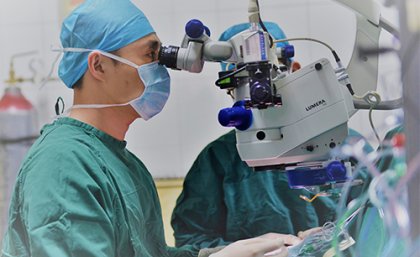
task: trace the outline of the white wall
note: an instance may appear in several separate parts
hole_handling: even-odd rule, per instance
[[[198,75],[184,72],[171,71],[172,79],[172,95],[162,114],[147,122],[140,120],[134,123],[128,134],[128,147],[144,161],[153,175],[157,177],[180,177],[186,173],[200,150],[208,143],[228,130],[219,126],[217,120],[218,110],[231,105],[231,101],[225,93],[214,86],[219,66],[215,64],[206,64],[204,72]],[[33,50],[40,52],[35,57],[43,62],[45,67],[38,68],[45,76],[56,55],[49,50],[51,45],[58,45],[62,2],[55,0],[2,0],[0,10],[0,82],[7,78],[9,61],[12,54]],[[263,19],[279,23],[289,37],[306,36],[318,38],[326,41],[335,47],[345,63],[349,62],[354,36],[354,18],[350,11],[328,0],[259,0]],[[133,0],[137,5],[146,13],[163,43],[176,45],[180,43],[184,33],[183,29],[186,22],[194,17],[200,19],[211,29],[214,40],[227,26],[247,21],[247,0],[213,0],[209,1],[191,0]],[[68,107],[71,103],[72,92],[59,82],[51,82],[41,89],[36,85],[26,83],[22,85],[25,94],[38,109],[40,125],[48,123],[54,115],[54,104],[58,96],[63,96]],[[391,97],[399,94],[398,73],[398,57],[388,55],[381,63],[381,90]],[[330,53],[320,46],[309,43],[294,43],[297,50],[296,59],[306,64],[322,57],[330,57]],[[371,133],[365,111],[352,119],[351,125],[369,137]],[[15,64],[18,75],[32,76],[27,64],[31,57],[17,59]],[[385,115],[375,113],[375,119],[381,126],[381,133],[388,128],[383,125]],[[396,21],[395,12],[387,10],[385,15]],[[387,44],[393,40],[389,37],[384,37],[383,42]],[[4,89],[4,83],[0,83],[0,91]]]

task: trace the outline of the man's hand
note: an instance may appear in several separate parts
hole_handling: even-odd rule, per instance
[[[310,235],[316,233],[320,232],[322,229],[322,227],[314,227],[316,228],[309,229],[305,231],[301,231],[297,234],[298,238],[301,238],[299,239],[303,240]]]
[[[283,241],[286,246],[292,246],[298,244],[302,241],[302,239],[293,235],[289,234],[270,233],[268,233],[263,235],[259,237],[261,238],[270,239],[279,239],[283,240]]]
[[[270,239],[259,237],[254,238],[243,240],[238,241],[227,246],[219,252],[212,254],[208,257],[262,257],[266,256],[275,257],[288,257],[287,249],[284,245],[283,240],[279,238],[275,239]],[[267,252],[270,255],[266,255]]]

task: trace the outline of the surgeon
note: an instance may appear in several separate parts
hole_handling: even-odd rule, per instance
[[[308,233],[299,233],[315,227],[322,226],[326,221],[334,221],[336,202],[329,198],[323,197],[317,199],[312,203],[305,202],[298,196],[303,195],[311,198],[308,192],[289,188],[286,173],[278,170],[273,170],[261,172],[254,172],[240,157],[237,150],[235,132],[230,131],[205,147],[194,162],[185,179],[182,192],[177,201],[172,217],[171,223],[173,228],[177,246],[192,244],[200,248],[211,247],[228,244],[237,240],[263,235],[269,233],[283,238],[287,244],[293,244],[297,242],[295,234],[304,235]],[[230,27],[220,36],[220,40],[227,41],[235,35],[249,28],[249,24],[244,23]],[[270,22],[264,22],[269,33],[276,39],[282,39],[286,36],[277,24]],[[349,134],[354,137],[362,137],[352,129]],[[373,150],[368,146],[367,151]],[[284,46],[279,43],[278,47]]]
[[[74,104],[67,117],[59,118],[42,129],[41,135],[29,152],[20,169],[11,204],[7,229],[1,253],[2,257],[62,257],[67,256],[88,257],[135,256],[140,257],[197,256],[200,249],[189,247],[175,249],[167,247],[164,238],[161,211],[153,179],[142,162],[127,149],[125,138],[128,128],[136,119],[141,118],[146,121],[154,117],[163,109],[170,92],[170,77],[165,67],[157,64],[156,59],[160,46],[160,42],[146,16],[129,0],[87,0],[71,13],[62,23],[61,40],[64,54],[59,67],[59,76],[67,87],[74,90]],[[287,256],[282,239],[254,238],[237,242],[216,253],[211,257],[262,256],[267,252],[277,251],[272,256]]]

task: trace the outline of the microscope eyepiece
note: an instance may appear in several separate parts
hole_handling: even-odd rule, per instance
[[[177,66],[177,57],[179,49],[179,47],[173,46],[162,46],[160,49],[158,57],[159,61],[159,64],[164,65],[168,68],[174,69],[178,69]]]

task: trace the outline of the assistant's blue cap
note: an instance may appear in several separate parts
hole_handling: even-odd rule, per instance
[[[242,23],[230,27],[223,32],[219,37],[219,41],[227,41],[239,33],[248,29],[251,27],[251,23]],[[287,37],[286,36],[282,29],[275,23],[273,22],[264,22],[264,24],[267,29],[267,30],[275,40],[283,39]],[[283,47],[290,44],[287,43],[289,42],[280,42],[275,44],[278,47]],[[222,70],[226,70],[226,63],[221,63]]]
[[[63,48],[75,48],[98,49],[107,52],[115,51],[129,44],[154,32],[154,30],[143,12],[136,7],[130,0],[87,0],[77,8],[65,19],[63,23],[60,37]],[[67,87],[72,88],[75,83],[83,76],[87,69],[87,60],[89,53],[65,52],[59,66],[59,76],[63,81]]]

